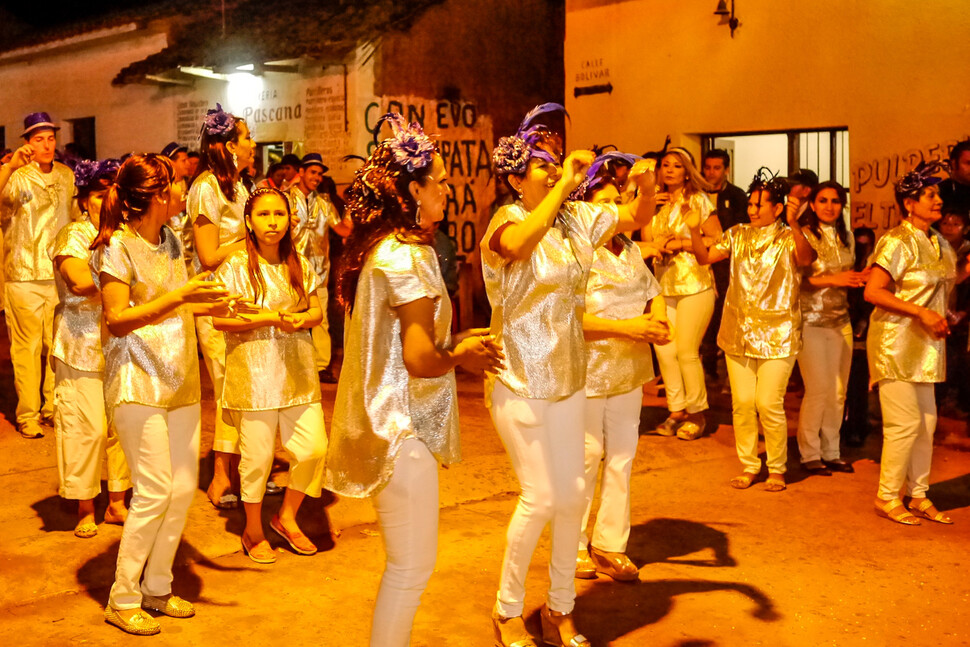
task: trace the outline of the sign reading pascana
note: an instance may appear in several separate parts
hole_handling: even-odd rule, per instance
[[[302,141],[304,137],[303,83],[295,82],[291,78],[275,79],[267,75],[263,77],[254,77],[246,74],[238,79],[231,77],[228,90],[230,104],[233,114],[243,118],[252,131],[255,139],[260,142],[283,141]]]

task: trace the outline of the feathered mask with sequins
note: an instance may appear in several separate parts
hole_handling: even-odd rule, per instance
[[[642,158],[636,155],[615,151],[610,151],[597,156],[586,172],[586,176],[577,188],[570,194],[569,199],[578,201],[583,200],[586,194],[592,189],[603,183],[607,179],[610,161],[614,163],[620,162],[632,167],[636,162]]]
[[[100,161],[84,160],[78,161],[74,168],[75,180],[75,186],[79,188],[87,188],[99,179],[110,178],[115,174],[120,167],[119,160],[108,158]]]
[[[548,152],[535,146],[541,140],[541,133],[549,130],[546,125],[532,123],[538,116],[553,112],[561,112],[568,117],[568,113],[561,104],[551,102],[538,105],[526,115],[518,129],[514,135],[500,138],[492,154],[492,161],[497,174],[503,175],[524,173],[531,158],[537,158],[552,163],[559,163],[559,160]]]
[[[220,103],[216,103],[216,108],[208,110],[204,119],[200,137],[203,132],[209,136],[219,137],[224,136],[232,131],[236,123],[236,118],[223,110]]]
[[[783,204],[789,191],[789,187],[787,181],[782,177],[772,172],[766,167],[760,167],[756,173],[748,189],[749,196],[755,192],[760,191],[766,191],[771,195],[773,204]]]
[[[388,123],[392,129],[392,136],[386,139],[382,143],[390,148],[394,157],[394,161],[410,173],[429,166],[432,162],[435,151],[435,144],[424,132],[419,123],[415,122],[409,123],[398,113],[388,113],[379,118],[375,131],[375,142],[382,123]]]
[[[919,163],[914,169],[895,182],[894,186],[895,194],[900,198],[917,197],[924,188],[938,184],[944,180],[936,174],[948,168],[942,161],[924,162]]]

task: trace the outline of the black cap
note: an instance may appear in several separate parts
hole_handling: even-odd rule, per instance
[[[288,165],[298,169],[301,165],[301,161],[299,157],[291,153],[283,156],[280,162],[281,165]]]
[[[809,169],[800,169],[787,178],[790,186],[801,185],[813,188],[819,184],[819,179],[817,174],[813,171]]]

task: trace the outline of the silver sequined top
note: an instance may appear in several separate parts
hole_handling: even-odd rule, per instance
[[[490,403],[492,379],[497,379],[520,397],[548,400],[562,399],[584,388],[586,381],[586,354],[582,326],[587,280],[595,249],[603,245],[614,233],[619,218],[616,204],[596,204],[576,201],[564,203],[554,222],[526,260],[507,260],[489,247],[493,234],[506,223],[517,223],[526,219],[529,213],[519,201],[502,207],[494,214],[480,245],[485,286],[492,309],[490,330],[504,349],[505,367],[486,381],[486,402]]]
[[[692,251],[687,249],[671,254],[666,254],[654,261],[654,270],[664,296],[682,296],[696,294],[714,287],[713,275],[709,266],[700,265]],[[706,194],[697,191],[688,200],[682,196],[675,201],[664,204],[651,221],[649,227],[651,235],[655,238],[667,235],[673,235],[680,238],[690,238],[690,231],[686,224],[687,213],[700,212],[702,225],[714,214],[714,206]]]
[[[200,401],[200,379],[194,318],[189,305],[182,305],[156,323],[143,326],[122,337],[115,336],[105,330],[103,334],[103,349],[105,360],[104,388],[105,402],[109,410],[123,403],[132,403],[167,409],[183,407]],[[182,259],[182,248],[179,240],[167,226],[162,227],[159,245],[151,245],[126,226],[113,234],[108,244],[94,251],[90,265],[99,273],[107,274],[129,285],[131,306],[144,305],[185,284],[189,278]]]
[[[827,287],[818,289],[801,289],[800,300],[803,325],[830,328],[841,328],[850,323],[848,308],[847,287]],[[854,263],[854,238],[848,233],[849,246],[843,246],[839,238],[835,226],[819,223],[821,237],[816,237],[808,228],[802,228],[806,238],[816,252],[817,257],[806,273],[807,276],[838,273],[852,270]]]
[[[63,276],[55,271],[55,283],[59,299],[54,312],[52,355],[76,370],[100,373],[105,366],[102,351],[101,328],[102,301],[99,293],[88,296],[75,295],[69,290]],[[98,231],[86,216],[79,220],[68,224],[59,231],[50,250],[50,257],[52,261],[61,256],[75,258],[88,263],[91,256],[90,246]]]
[[[6,282],[54,280],[54,272],[52,262],[48,252],[57,232],[78,215],[72,198],[75,192],[73,171],[64,164],[54,162],[51,173],[43,173],[35,161],[14,171],[0,195],[0,228],[3,234],[4,268],[4,278]]]
[[[219,235],[218,240],[219,246],[224,246],[243,239],[245,234],[244,208],[250,194],[241,180],[235,183],[235,200],[230,202],[223,193],[216,177],[211,171],[205,171],[196,178],[189,190],[186,207],[187,219],[184,224],[183,236],[189,242],[185,246],[194,252],[194,271],[201,271],[194,239],[193,226],[198,216],[203,215],[218,228]]]
[[[872,262],[887,271],[893,279],[893,293],[901,300],[927,308],[941,315],[945,313],[947,300],[956,278],[956,257],[950,245],[942,236],[931,230],[929,237],[908,221],[904,220],[901,224],[885,233],[877,242]],[[871,383],[886,379],[919,383],[943,382],[946,378],[945,354],[945,340],[934,338],[914,317],[898,314],[876,307],[872,312],[867,340],[867,349]]]
[[[595,250],[586,290],[586,313],[605,319],[619,320],[633,318],[643,314],[649,301],[661,293],[660,286],[643,261],[639,247],[624,235],[618,235],[622,248],[618,255],[613,253],[607,244]],[[654,377],[649,343],[616,338],[587,341],[588,358],[587,362],[586,393],[588,397],[599,397],[626,393],[642,385]]]
[[[801,274],[794,257],[794,235],[790,228],[778,221],[762,228],[747,224],[738,224],[726,231],[712,249],[730,253],[730,280],[725,299],[721,323],[717,339],[718,346],[727,354],[763,359],[787,358],[796,355],[801,349],[801,313],[799,297]]]
[[[327,283],[330,267],[329,246],[329,229],[339,223],[339,216],[336,209],[327,197],[313,191],[309,196],[304,194],[297,184],[287,191],[293,213],[299,221],[292,234],[297,250],[309,259],[314,269],[322,280],[323,286]]]
[[[460,460],[457,396],[454,371],[430,379],[411,376],[404,365],[400,321],[395,308],[422,298],[434,300],[434,341],[439,348],[450,348],[451,306],[434,251],[431,246],[402,243],[392,234],[379,242],[366,260],[360,274],[353,311],[346,321],[344,360],[337,389],[330,441],[326,462],[326,488],[336,493],[354,497],[371,496],[380,491],[391,478],[399,450],[405,439],[416,438],[423,441],[440,462],[450,464]]]
[[[226,347],[226,365],[222,404],[223,409],[251,411],[271,410],[317,402],[321,399],[320,384],[315,370],[314,351],[309,330],[286,332],[275,326],[262,326],[252,330],[236,332],[224,331]],[[257,305],[263,308],[277,311],[302,312],[308,308],[308,302],[300,302],[290,285],[287,265],[260,263],[259,268],[265,283],[265,288]],[[249,276],[247,251],[239,250],[227,257],[215,274],[215,280],[224,282],[230,293],[255,300],[255,292]],[[314,293],[320,281],[306,258],[300,256],[302,270],[301,281],[308,297]]]

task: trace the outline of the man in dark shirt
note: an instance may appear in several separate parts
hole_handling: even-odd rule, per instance
[[[714,189],[708,194],[715,206],[715,211],[723,231],[737,224],[750,222],[747,213],[747,196],[743,190],[727,181],[730,164],[729,154],[724,149],[711,149],[703,156],[702,171],[705,179]],[[716,339],[720,324],[721,315],[729,278],[729,263],[716,263],[712,266],[717,294],[714,311],[706,333],[702,348],[702,361],[706,373],[713,378],[717,378],[717,352]]]
[[[957,144],[951,151],[949,161],[950,178],[939,184],[940,195],[945,207],[955,208],[964,213],[970,212],[970,140],[966,140]]]

